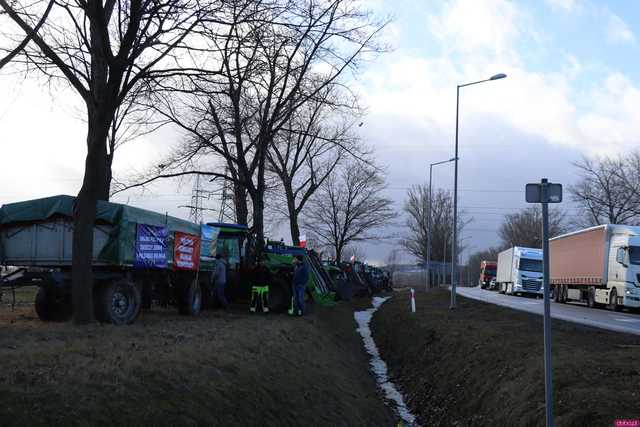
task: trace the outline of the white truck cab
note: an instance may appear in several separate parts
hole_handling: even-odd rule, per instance
[[[624,233],[626,234],[613,234],[610,245],[608,260],[607,285],[606,289],[597,289],[595,297],[595,302],[603,304],[611,304],[612,293],[615,292],[615,296],[617,300],[617,305],[635,308],[640,307],[640,236]]]
[[[496,282],[497,281],[500,292],[508,294],[528,294],[543,295],[544,290],[542,283],[542,249],[520,247],[516,246],[501,252],[498,256],[498,270]]]

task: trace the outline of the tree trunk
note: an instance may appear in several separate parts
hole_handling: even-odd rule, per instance
[[[342,260],[342,247],[335,246],[335,253],[336,257],[335,258],[337,262],[341,262]]]
[[[103,179],[98,191],[98,200],[109,201],[110,195],[110,186],[112,179],[112,173],[113,151],[111,154],[107,155],[105,161],[106,164],[105,169],[105,174]]]
[[[262,257],[264,249],[264,207],[263,192],[258,191],[252,198],[253,204],[253,229],[256,237],[255,244],[255,256],[258,260]]]
[[[74,207],[74,223],[72,265],[72,293],[73,321],[77,324],[85,324],[94,321],[93,286],[94,284],[92,266],[94,227],[98,200],[103,196],[104,184],[106,176],[107,154],[106,149],[108,122],[106,126],[103,125],[102,115],[89,110],[89,117],[87,141],[87,155],[85,163],[85,172],[82,187],[76,199]]]
[[[288,215],[289,219],[290,229],[292,241],[293,246],[300,246],[300,231],[298,221],[298,213],[296,209],[295,203],[295,199],[293,193],[292,188],[283,180],[287,202]]]
[[[244,225],[248,225],[248,215],[247,196],[247,192],[245,188],[237,182],[233,182],[234,199],[235,217],[238,224]]]

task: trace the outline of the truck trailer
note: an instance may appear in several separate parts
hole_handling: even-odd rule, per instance
[[[496,283],[500,293],[512,295],[531,294],[538,296],[543,295],[542,276],[542,250],[540,249],[521,247],[515,246],[498,254]]]
[[[550,283],[552,287],[554,301],[560,303],[571,301],[586,302],[589,307],[606,306],[617,311],[624,307],[635,308],[640,307],[640,227],[632,226],[605,224],[558,236],[549,241],[550,254]]]

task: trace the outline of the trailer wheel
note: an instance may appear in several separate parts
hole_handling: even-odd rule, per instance
[[[292,294],[289,286],[287,282],[278,279],[274,279],[269,289],[269,296],[268,303],[270,311],[278,313],[281,312],[285,312],[289,307],[291,303]]]
[[[596,290],[595,292],[595,287],[591,286],[588,291],[588,295],[587,304],[589,308],[595,308],[599,306],[599,305],[595,300],[595,296]]]
[[[98,319],[102,322],[118,325],[130,324],[134,322],[138,315],[141,307],[141,295],[140,291],[134,283],[126,279],[121,279],[108,282],[99,287],[98,304],[96,312]]]
[[[198,282],[194,279],[184,291],[180,302],[178,306],[179,313],[183,315],[188,315],[195,316],[199,314],[201,310],[202,306],[202,291],[200,286]]]
[[[560,285],[555,285],[553,289],[553,294],[552,294],[554,302],[559,303],[560,301]]]
[[[40,287],[35,298],[35,309],[39,318],[44,321],[65,321],[70,319],[72,313],[71,308],[71,303],[67,297],[46,287]]]
[[[610,293],[610,299],[609,308],[614,311],[620,311],[622,310],[622,306],[618,305],[617,296],[617,291],[614,287]]]
[[[565,303],[565,305],[568,301],[568,286],[566,285],[562,285],[561,290],[561,303]]]

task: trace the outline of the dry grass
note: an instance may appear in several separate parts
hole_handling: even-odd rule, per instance
[[[407,395],[410,406],[423,425],[506,426],[544,426],[543,317],[460,297],[458,310],[449,310],[449,292],[442,290],[417,293],[417,313],[411,314],[408,309],[408,295],[400,293],[382,307],[373,320],[373,333],[382,355]],[[556,426],[608,426],[617,418],[640,418],[640,337],[616,333],[554,320],[552,324],[555,418]]]
[[[316,308],[316,313],[302,319],[279,316],[251,316],[242,311],[231,317],[217,312],[207,312],[197,318],[180,317],[172,310],[157,310],[143,313],[135,325],[123,327],[105,325],[75,326],[69,323],[44,323],[37,320],[31,306],[21,306],[13,313],[5,306],[0,309],[0,425],[225,425],[391,425],[394,421],[393,415],[380,399],[373,379],[367,369],[367,357],[356,334],[351,307],[342,305],[333,309]]]

